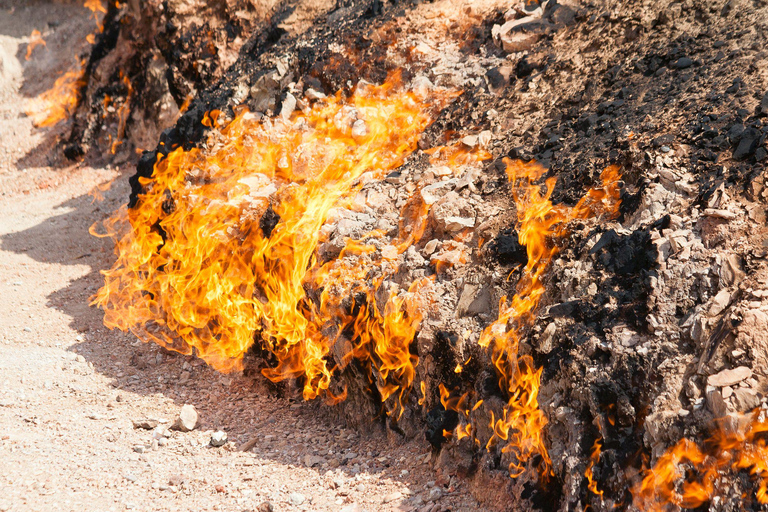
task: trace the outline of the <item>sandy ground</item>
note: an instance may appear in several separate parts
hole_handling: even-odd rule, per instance
[[[101,312],[88,306],[88,299],[100,286],[99,270],[108,267],[112,257],[110,243],[87,234],[89,226],[109,215],[127,199],[127,177],[132,170],[85,164],[73,165],[55,156],[57,129],[37,130],[23,113],[24,101],[52,84],[93,24],[84,8],[70,5],[0,1],[0,511],[57,510],[481,510],[458,482],[437,474],[430,466],[430,448],[422,439],[398,446],[380,434],[346,430],[321,419],[321,404],[303,404],[271,394],[263,382],[239,375],[221,376],[194,360],[141,343],[129,335],[108,331],[101,324]],[[192,404],[200,414],[197,430],[184,433],[168,429],[184,404]],[[37,49],[28,63],[23,57],[31,30],[41,29],[49,45]],[[230,443],[216,449],[209,444],[214,430],[227,433]],[[134,421],[157,425],[152,431],[134,426]]]

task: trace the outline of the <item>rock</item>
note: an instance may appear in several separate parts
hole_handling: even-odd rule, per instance
[[[140,454],[144,453],[146,450],[146,446],[142,445],[134,445],[133,447],[133,451]]]
[[[171,428],[184,432],[188,432],[193,430],[196,428],[198,420],[198,414],[193,405],[185,404],[181,409],[179,415]]]
[[[741,366],[736,368],[728,370],[724,370],[707,378],[707,382],[710,386],[719,387],[731,386],[740,382],[752,376],[752,371],[749,367]]]
[[[721,393],[724,399],[726,399],[731,398],[729,397],[733,395],[733,390],[730,386],[726,386],[722,388]]]
[[[474,148],[478,143],[478,136],[476,135],[468,135],[461,139],[462,143],[470,148]]]
[[[450,216],[444,218],[445,231],[447,232],[454,233],[462,230],[468,228],[473,228],[475,225],[475,220],[471,218],[460,217],[456,216]]]
[[[457,307],[457,315],[464,316],[476,315],[490,312],[491,306],[491,295],[489,287],[481,285],[465,284],[459,299]]]
[[[307,454],[304,458],[304,462],[305,466],[309,467],[313,467],[322,465],[326,460],[321,457],[314,455]]]
[[[274,509],[272,505],[269,501],[265,501],[258,505],[255,512],[274,512]]]
[[[457,178],[445,181],[439,182],[427,186],[421,189],[420,193],[425,204],[431,205],[438,201],[439,199],[452,190],[458,181]]]
[[[390,493],[383,498],[382,503],[385,504],[393,502],[402,498],[403,494],[399,491],[395,491],[391,493]]]
[[[443,488],[439,487],[433,487],[429,492],[428,496],[428,500],[432,502],[439,500],[444,494],[444,492]]]
[[[425,245],[423,250],[424,254],[428,256],[434,253],[440,243],[440,241],[436,239],[432,239],[434,240],[431,240]]]
[[[280,115],[285,121],[289,120],[291,115],[294,111],[296,107],[297,101],[295,97],[290,93],[286,93],[286,98],[283,100],[281,108]]]
[[[675,62],[674,66],[678,69],[684,69],[689,67],[693,65],[693,60],[687,57],[681,57]]]
[[[133,420],[133,428],[138,429],[151,430],[157,427],[159,423],[158,420],[152,419],[141,419],[139,420]]]
[[[718,257],[720,265],[719,274],[721,284],[726,287],[738,284],[745,276],[742,266],[741,257],[736,254],[730,253],[726,255]]]
[[[760,405],[760,399],[756,391],[752,389],[739,387],[734,390],[734,397],[737,409],[741,412],[745,412],[750,411]]]
[[[759,145],[761,134],[757,129],[750,127],[745,130],[741,135],[739,142],[732,156],[736,160],[742,160],[754,153]]]
[[[760,106],[762,113],[764,113],[768,114],[768,92],[766,92],[763,96],[761,100]]]
[[[169,477],[168,483],[169,485],[178,487],[185,483],[186,479],[185,478],[182,474],[174,474]]]
[[[315,90],[315,89],[310,88],[305,91],[305,98],[309,100],[317,100],[326,98],[326,95],[323,93]]]
[[[357,503],[353,503],[344,507],[339,511],[341,512],[362,512],[362,508]]]
[[[304,495],[300,493],[296,492],[292,492],[289,496],[289,502],[294,506],[298,506],[302,505],[305,501],[306,499]]]
[[[215,431],[211,436],[210,442],[211,446],[215,447],[219,447],[223,446],[227,443],[228,439],[226,432],[220,431]]]
[[[731,301],[731,296],[730,292],[726,289],[721,289],[716,295],[713,299],[712,303],[709,310],[709,316],[716,316],[723,312],[729,305]]]
[[[716,388],[712,387],[708,387],[706,397],[707,406],[716,418],[724,417],[727,412],[727,405],[724,400],[720,391]]]

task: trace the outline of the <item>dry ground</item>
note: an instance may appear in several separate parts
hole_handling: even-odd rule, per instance
[[[110,244],[88,234],[89,225],[105,218],[125,201],[130,166],[71,165],[52,156],[57,130],[36,130],[22,112],[24,101],[52,84],[93,24],[88,12],[77,6],[32,2],[0,2],[0,511],[43,510],[267,510],[266,501],[276,510],[480,510],[459,483],[436,474],[429,464],[430,447],[421,439],[396,447],[381,434],[352,432],[318,419],[318,404],[301,404],[272,395],[264,384],[239,375],[223,376],[183,356],[175,355],[102,327],[100,312],[88,306],[88,298],[100,285],[99,269],[107,268],[112,257]],[[194,404],[201,417],[196,431],[158,435],[174,420],[183,404]],[[24,60],[25,45],[33,29],[41,30],[49,44],[36,50],[31,61]],[[225,430],[231,443],[221,448],[208,446],[213,431]],[[156,420],[160,428],[154,431],[134,428],[133,421]],[[248,453],[237,449],[250,440],[253,447]],[[112,183],[102,198],[99,187]]]

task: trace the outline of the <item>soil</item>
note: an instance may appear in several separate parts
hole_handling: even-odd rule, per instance
[[[64,136],[64,128],[37,130],[23,113],[24,101],[51,86],[93,24],[89,11],[70,3],[0,2],[0,296],[0,511],[93,510],[401,510],[427,506],[432,510],[482,510],[461,481],[430,468],[431,447],[422,437],[393,447],[381,432],[352,431],[317,414],[318,405],[280,397],[260,379],[220,375],[197,361],[103,328],[100,312],[88,306],[89,298],[101,284],[99,271],[112,263],[111,243],[88,234],[93,222],[104,219],[127,200],[133,164],[113,165],[92,159],[83,163],[69,163],[53,145]],[[199,415],[198,427],[190,432],[169,430],[184,403],[194,406]],[[42,31],[48,46],[36,49],[29,63],[24,58],[26,43],[33,28]],[[209,445],[213,432],[224,431],[229,441],[222,448]]]

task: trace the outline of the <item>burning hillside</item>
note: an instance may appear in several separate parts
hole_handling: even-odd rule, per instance
[[[238,37],[216,39],[241,12],[222,6],[205,30],[189,21],[198,14],[175,5],[163,15],[156,6],[108,5],[103,33],[76,84],[81,93],[69,142],[83,149],[105,106],[118,97],[116,129],[107,147],[119,153],[151,137],[158,147],[141,154],[128,205],[92,233],[115,240],[116,258],[93,302],[105,311],[104,324],[201,360],[220,371],[264,376],[284,391],[328,403],[326,413],[355,426],[381,425],[396,438],[426,437],[438,470],[469,479],[479,500],[502,510],[757,510],[768,505],[766,453],[768,334],[768,283],[765,178],[768,84],[762,45],[768,20],[767,8],[733,1],[716,8],[706,2],[595,4],[442,1],[432,3],[352,2],[315,9],[297,7],[303,23],[288,24],[285,6],[265,6],[238,26]],[[184,26],[153,50],[126,36],[175,22]],[[195,61],[196,76],[181,71],[208,36],[212,68]],[[187,40],[189,53],[163,51],[164,43]],[[158,101],[173,106],[146,129]],[[164,86],[154,89],[147,77],[163,75]]]

